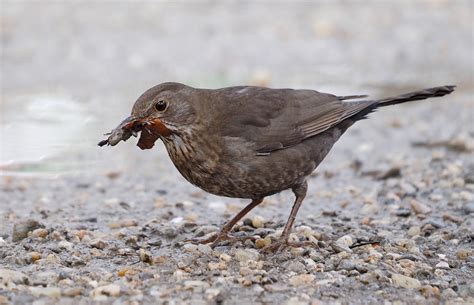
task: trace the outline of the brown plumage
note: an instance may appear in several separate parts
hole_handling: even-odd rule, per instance
[[[252,199],[251,203],[222,228],[218,235],[200,242],[211,242],[215,245],[227,237],[234,224],[266,197],[287,189],[292,189],[296,196],[295,203],[280,240],[266,250],[281,248],[288,244],[288,237],[299,207],[305,196],[307,188],[306,178],[321,162],[341,135],[355,122],[380,107],[449,94],[454,91],[454,86],[436,87],[381,100],[369,100],[364,96],[337,96],[310,90],[276,89],[247,86],[232,87],[213,90],[199,89],[176,83],[163,83],[148,90],[138,98],[132,110],[132,115],[112,131],[108,139],[98,143],[114,145],[141,131],[138,146],[143,149],[151,149],[157,139],[163,140],[169,155],[178,170],[188,181],[210,193],[221,196]]]

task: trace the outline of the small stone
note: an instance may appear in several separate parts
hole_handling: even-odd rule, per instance
[[[71,287],[73,288],[68,288],[64,290],[63,289],[62,295],[68,297],[75,297],[81,295],[83,291],[83,288],[81,287]]]
[[[367,285],[368,284],[372,283],[376,283],[378,280],[378,273],[374,272],[367,272],[369,273],[365,273],[359,276],[359,280],[363,283]]]
[[[33,231],[36,229],[43,227],[44,226],[35,220],[31,219],[26,219],[28,220],[24,220],[16,222],[13,226],[12,239],[13,242],[17,242],[24,239],[24,238],[28,237],[28,233]]]
[[[119,285],[115,284],[109,284],[107,285],[98,287],[93,290],[92,290],[90,295],[93,297],[97,297],[103,295],[108,296],[117,297],[120,295],[121,291],[121,289]]]
[[[420,235],[421,231],[421,228],[418,226],[412,226],[412,228],[411,226],[407,232],[407,235],[411,237],[414,237]]]
[[[140,261],[151,264],[153,262],[151,253],[147,251],[144,249],[139,249],[139,253]]]
[[[212,271],[217,270],[223,270],[227,269],[227,264],[225,262],[221,261],[219,262],[209,262],[208,265],[208,269]]]
[[[182,270],[178,269],[173,273],[173,277],[174,277],[176,281],[181,281],[186,278],[188,277],[188,273]]]
[[[343,236],[336,241],[330,244],[334,251],[335,251],[338,253],[343,252],[352,253],[352,250],[349,248],[353,243],[352,237],[348,235],[344,235],[346,236]]]
[[[451,221],[451,222],[459,224],[463,222],[465,218],[461,217],[448,213],[444,213],[442,216],[443,220],[446,221]]]
[[[94,247],[92,248],[102,249],[106,248],[107,244],[106,242],[100,239],[94,239],[89,242],[89,246]]]
[[[461,199],[463,199],[465,201],[473,201],[474,199],[474,194],[470,192],[466,191],[461,191],[460,194]]]
[[[404,208],[399,208],[401,209],[396,210],[395,215],[401,217],[409,217],[411,213],[412,212],[408,209]]]
[[[109,228],[114,229],[122,228],[127,227],[131,227],[138,226],[138,221],[134,219],[123,219],[118,221],[109,223],[108,226]]]
[[[72,250],[73,246],[73,244],[72,243],[65,240],[61,240],[63,241],[58,242],[58,244],[57,244],[59,249],[63,250],[67,250],[68,251]]]
[[[463,212],[466,214],[474,214],[474,202],[470,202],[470,203],[465,204],[463,208]]]
[[[43,238],[43,239],[47,237],[49,233],[48,230],[47,230],[43,228],[38,228],[40,229],[36,229],[31,232],[31,236],[35,238]]]
[[[263,238],[265,239],[260,238],[255,241],[255,246],[259,249],[263,248],[271,244],[271,238],[267,236],[267,237]]]
[[[27,276],[25,274],[21,272],[8,269],[0,269],[0,283],[5,283],[12,282],[15,284],[28,284],[29,280]]]
[[[457,251],[456,255],[459,259],[464,260],[465,260],[471,256],[472,254],[472,250],[466,249],[461,249]]]
[[[9,305],[10,303],[7,297],[2,295],[0,295],[0,305]]]
[[[438,263],[438,265],[437,263],[435,267],[439,269],[450,269],[449,264],[446,262],[442,261]]]
[[[209,288],[205,290],[205,292],[207,300],[212,300],[216,298],[220,293],[220,289],[214,288]]]
[[[40,259],[41,259],[41,254],[38,252],[29,252],[28,255],[30,259],[30,261],[34,263],[35,262]]]
[[[421,287],[421,284],[419,280],[406,276],[400,274],[394,273],[391,278],[394,285],[398,287],[401,287],[410,289],[415,288],[417,289]]]
[[[455,298],[457,297],[457,293],[452,289],[450,288],[446,288],[448,289],[443,290],[442,295],[443,298],[448,299]]]
[[[198,252],[198,246],[194,244],[188,243],[190,244],[184,244],[182,247],[184,251],[191,253]]]
[[[225,262],[230,262],[231,260],[231,256],[225,253],[222,253],[219,257],[219,259]]]
[[[430,285],[425,285],[420,288],[420,292],[427,298],[439,298],[440,295],[440,291],[438,287],[434,287]]]
[[[380,173],[376,178],[380,180],[383,180],[391,178],[397,178],[402,176],[401,168],[397,166],[395,166],[385,171],[387,172]]]
[[[31,294],[37,297],[45,296],[50,297],[60,297],[61,295],[61,289],[57,287],[29,287]]]
[[[255,228],[260,228],[264,227],[264,225],[265,221],[263,217],[259,216],[256,216],[252,218],[252,226]]]
[[[290,261],[286,263],[285,262],[284,266],[286,270],[291,271],[297,273],[301,273],[306,272],[306,268],[304,264],[298,261]]]
[[[430,207],[414,199],[413,198],[410,202],[410,206],[413,211],[417,214],[427,214],[431,212],[432,210]]]
[[[246,262],[250,260],[257,261],[259,260],[260,255],[258,251],[254,249],[239,249],[235,252],[234,256],[237,261],[242,262]]]
[[[203,288],[208,288],[209,286],[209,284],[207,282],[198,280],[188,280],[184,282],[184,288],[186,289]]]
[[[211,246],[206,244],[199,244],[197,248],[198,251],[202,253],[207,255],[211,254],[212,250]]]
[[[297,275],[290,278],[289,281],[292,286],[297,286],[295,287],[308,285],[314,282],[315,278],[316,277],[312,274],[299,274],[301,275]]]

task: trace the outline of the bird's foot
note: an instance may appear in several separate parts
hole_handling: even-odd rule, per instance
[[[295,248],[302,247],[311,246],[313,247],[318,246],[313,242],[309,241],[297,242],[291,242],[286,238],[281,238],[277,240],[266,246],[260,250],[263,253],[278,253],[282,251],[286,248],[291,247]]]
[[[252,236],[237,237],[229,235],[229,233],[224,231],[221,231],[205,239],[196,239],[198,238],[185,240],[185,242],[189,242],[195,244],[207,244],[211,243],[211,247],[213,248],[219,245],[221,242],[226,241],[232,244],[240,241],[244,241],[248,239],[250,239],[254,240],[256,238]]]

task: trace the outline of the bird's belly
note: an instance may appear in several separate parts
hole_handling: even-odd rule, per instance
[[[183,177],[193,184],[208,192],[216,195],[237,198],[248,198],[252,199],[259,198],[274,194],[290,188],[302,182],[317,166],[327,154],[335,140],[329,131],[320,135],[289,148],[273,152],[266,156],[257,156],[254,150],[242,145],[228,145],[229,149],[224,151],[214,148],[204,149],[205,145],[197,145],[202,149],[198,151],[190,149],[186,151],[174,148],[167,147],[171,159]]]

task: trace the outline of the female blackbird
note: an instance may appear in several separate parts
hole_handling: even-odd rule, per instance
[[[455,86],[436,87],[380,100],[368,100],[365,95],[339,96],[310,90],[276,89],[248,86],[229,87],[215,90],[194,88],[178,83],[162,83],[144,92],[134,104],[131,115],[112,131],[108,139],[100,142],[99,146],[115,144],[141,132],[140,138],[137,145],[142,149],[151,149],[158,138],[162,140],[174,165],[189,182],[212,194],[236,198],[248,198],[252,201],[222,228],[218,234],[200,242],[216,245],[221,241],[230,238],[228,234],[236,223],[267,196],[289,189],[297,196],[280,239],[268,246],[265,250],[277,250],[292,244],[287,241],[297,213],[307,191],[307,178],[323,160],[339,137],[355,122],[364,118],[376,108],[412,101],[447,95],[454,91]]]

